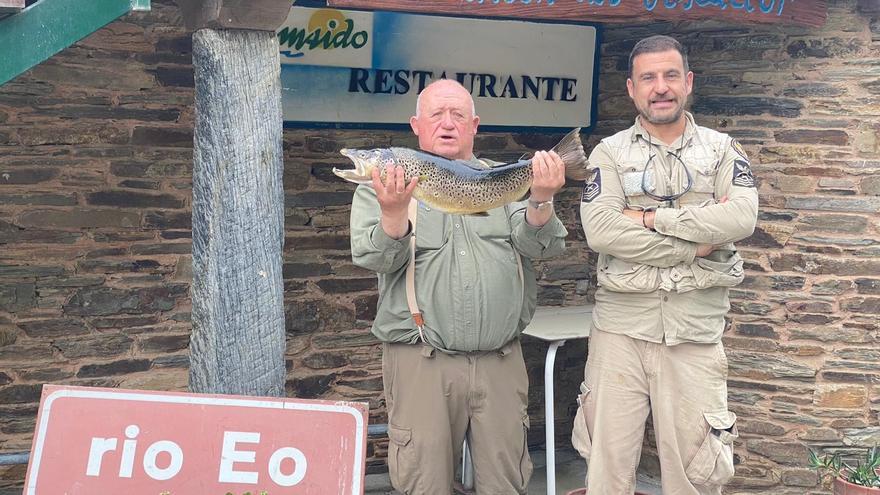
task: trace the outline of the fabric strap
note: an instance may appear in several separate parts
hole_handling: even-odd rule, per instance
[[[424,321],[422,313],[420,312],[416,298],[415,285],[415,261],[418,207],[418,202],[415,198],[411,198],[408,209],[408,216],[412,231],[410,239],[410,258],[409,263],[406,269],[406,291],[407,301],[410,312],[418,330],[420,339],[423,343],[427,343],[423,333]]]

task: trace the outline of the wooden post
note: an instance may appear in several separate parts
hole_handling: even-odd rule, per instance
[[[279,47],[273,30],[286,19],[286,9],[270,28],[240,16],[236,21],[250,26],[250,30],[201,28],[193,34],[196,117],[194,139],[193,201],[193,263],[190,389],[195,392],[272,396],[284,396],[285,365],[284,361],[285,335],[283,302],[282,253],[284,234],[284,210]],[[184,11],[213,26],[222,26],[190,1]],[[278,4],[277,0],[250,2],[253,10],[263,12],[261,4]],[[223,12],[217,1],[205,0],[212,12]]]

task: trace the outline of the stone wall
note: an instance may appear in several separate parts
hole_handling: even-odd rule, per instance
[[[747,147],[760,180],[761,218],[756,234],[741,246],[749,268],[746,283],[735,291],[730,330],[725,336],[730,362],[730,406],[741,418],[737,476],[727,492],[787,493],[820,492],[815,475],[804,469],[807,448],[847,449],[880,443],[880,323],[880,10],[875,0],[832,0],[824,28],[746,27],[712,22],[605,27],[597,130],[590,143],[628,126],[634,113],[625,91],[626,54],[637,39],[654,32],[677,35],[690,49],[691,65],[697,76],[693,108],[700,123],[733,134]],[[0,452],[28,450],[42,382],[165,390],[186,389],[189,318],[192,86],[189,37],[171,0],[154,1],[151,13],[130,15],[103,29],[0,88]],[[284,258],[289,373],[287,387],[290,396],[370,401],[372,422],[385,422],[381,390],[379,347],[368,331],[376,300],[374,275],[351,265],[347,226],[353,187],[334,178],[329,169],[344,162],[338,148],[417,144],[407,132],[315,130],[285,130],[286,236]],[[579,188],[571,184],[556,202],[570,233],[567,255],[539,265],[541,305],[581,304],[592,301],[595,256],[587,250],[577,216]],[[574,394],[582,372],[587,344],[575,341],[562,348],[557,363],[557,432],[562,443],[570,430]],[[559,136],[482,134],[476,144],[483,155],[501,159],[552,145]],[[542,444],[543,343],[524,341],[532,384],[533,445]],[[18,493],[25,467],[0,467],[0,493]],[[368,472],[383,471],[384,440],[370,442]],[[657,469],[650,442],[643,465]]]

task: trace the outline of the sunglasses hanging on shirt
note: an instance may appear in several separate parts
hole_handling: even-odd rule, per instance
[[[671,203],[686,194],[691,188],[693,183],[693,179],[686,164],[681,160],[680,156],[683,146],[684,134],[682,134],[682,141],[678,153],[670,153],[675,159],[677,163],[680,163],[685,172],[687,182],[685,187],[680,193],[669,195],[658,195],[649,191],[646,182],[646,173],[656,155],[653,151],[654,149],[650,134],[648,134],[649,155],[642,173],[641,182],[641,188],[644,194],[657,201]]]

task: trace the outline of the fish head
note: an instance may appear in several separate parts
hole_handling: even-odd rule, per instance
[[[352,169],[338,169],[334,167],[332,170],[334,174],[343,179],[358,184],[370,184],[372,180],[372,170],[379,169],[381,173],[385,167],[393,164],[392,158],[387,152],[387,150],[379,149],[358,150],[354,149],[341,149],[340,153],[351,160],[356,168]]]

